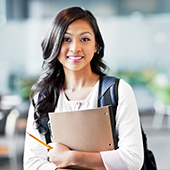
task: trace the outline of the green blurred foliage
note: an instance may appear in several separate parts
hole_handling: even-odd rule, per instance
[[[131,85],[134,86],[143,86],[147,87],[148,91],[155,97],[155,99],[161,100],[165,105],[170,105],[170,83],[168,78],[166,74],[162,73],[160,70],[153,68],[147,68],[147,69],[135,71],[129,70],[119,70],[118,72],[114,73],[114,75],[125,80],[126,81]]]
[[[33,85],[37,80],[37,78],[22,77],[22,78],[17,79],[16,83],[15,84],[15,88],[16,90],[19,94],[23,100],[27,100],[29,99],[30,91]]]
[[[134,71],[132,70],[120,70],[113,75],[115,75],[120,78],[124,79],[126,81],[131,85],[133,86],[136,85],[146,85],[151,80],[153,76],[159,72],[158,70],[150,68],[142,70],[135,71],[137,70]]]

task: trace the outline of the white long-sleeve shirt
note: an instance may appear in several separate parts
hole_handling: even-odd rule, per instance
[[[132,88],[125,81],[121,79],[119,83],[118,90],[118,94],[119,98],[116,116],[116,128],[118,135],[119,140],[118,143],[118,149],[110,151],[106,151],[100,152],[105,166],[107,170],[138,170],[141,168],[143,161],[143,148],[141,131],[140,124],[139,116],[136,102]],[[47,161],[47,149],[42,145],[38,143],[38,142],[27,135],[25,141],[24,164],[24,170],[54,170],[57,168],[54,164]],[[58,101],[58,103],[55,111],[66,111],[88,109],[97,107],[97,103],[99,86],[99,81],[98,81],[88,96],[85,100],[77,101],[71,101],[67,100],[66,95],[65,97],[64,91],[61,91]],[[37,130],[33,128],[34,115],[34,109],[31,104],[29,112],[27,127],[26,131],[32,134],[41,140],[45,141],[44,136],[40,134]]]

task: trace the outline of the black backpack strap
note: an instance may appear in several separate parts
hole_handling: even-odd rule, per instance
[[[51,134],[52,136],[51,126],[49,122],[49,115],[48,117],[48,123],[47,121],[48,130],[46,134],[45,135],[46,142],[47,144],[52,142],[52,139],[51,141],[52,137]],[[60,96],[57,96],[56,101],[56,106],[58,102],[58,97]],[[54,111],[54,110],[53,109],[53,111]]]
[[[116,122],[115,120],[117,108],[118,102],[118,89],[119,79],[115,77],[105,76],[104,77],[100,77],[99,91],[98,106],[98,107],[107,106],[111,105],[110,109],[111,123],[112,127],[113,137],[115,148],[118,148],[118,136],[116,132]]]

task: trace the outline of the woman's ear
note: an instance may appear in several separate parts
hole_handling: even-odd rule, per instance
[[[94,53],[98,52],[97,51],[98,44],[96,42],[95,45],[95,49]]]

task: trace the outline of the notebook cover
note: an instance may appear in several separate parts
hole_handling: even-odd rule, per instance
[[[113,150],[114,148],[114,144],[113,140],[111,124],[109,108],[111,106],[104,106],[106,107],[102,107],[94,109],[82,110],[76,111],[49,113],[50,122],[51,126],[51,129],[54,141],[57,142],[61,143],[67,146],[71,149],[74,150],[83,151],[96,152],[109,150]]]

